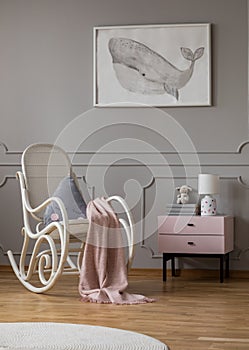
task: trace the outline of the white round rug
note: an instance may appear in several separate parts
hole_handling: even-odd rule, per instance
[[[54,323],[0,323],[0,349],[42,349],[47,350],[51,349],[80,350],[153,350],[170,350],[167,346],[161,342],[151,337],[138,333],[112,328],[96,326],[72,324]]]

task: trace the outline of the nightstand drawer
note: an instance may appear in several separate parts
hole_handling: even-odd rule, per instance
[[[210,216],[206,217],[200,216],[158,216],[158,231],[160,235],[160,233],[171,234],[192,234],[192,235],[196,234],[200,235],[204,234],[209,235],[225,235],[227,227],[232,227],[233,218],[228,216]]]
[[[223,236],[211,236],[213,237],[202,235],[203,236],[191,235],[165,235],[160,234],[159,237],[159,252],[170,253],[181,253],[216,254],[224,254],[226,249],[225,245],[225,241]]]

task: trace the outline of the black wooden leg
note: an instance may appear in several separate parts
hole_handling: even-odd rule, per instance
[[[220,256],[220,283],[223,283],[224,279],[223,269],[224,267],[224,255]]]
[[[167,266],[167,262],[166,253],[163,253],[163,281],[166,281],[167,279],[167,272],[166,268]]]
[[[226,256],[225,273],[225,275],[228,279],[229,275],[229,253],[227,253]]]

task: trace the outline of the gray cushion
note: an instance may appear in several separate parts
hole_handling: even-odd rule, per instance
[[[68,219],[86,218],[86,204],[73,178],[68,176],[62,179],[58,186],[53,195],[55,197],[59,197],[63,202],[65,206],[68,215]],[[46,208],[44,215],[44,222],[46,225],[54,221],[62,221],[62,215],[60,210],[57,204],[53,200]]]

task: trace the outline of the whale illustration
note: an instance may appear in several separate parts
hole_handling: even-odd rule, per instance
[[[196,60],[202,57],[204,53],[204,47],[200,47],[193,53],[191,49],[182,47],[181,52],[183,57],[191,62],[189,67],[185,70],[181,70],[176,67],[161,55],[151,49],[145,45],[137,41],[126,38],[114,37],[109,40],[108,45],[112,60],[114,70],[119,83],[126,89],[132,92],[146,94],[164,94],[165,92],[173,96],[178,100],[179,98],[179,90],[186,85],[192,76]]]

